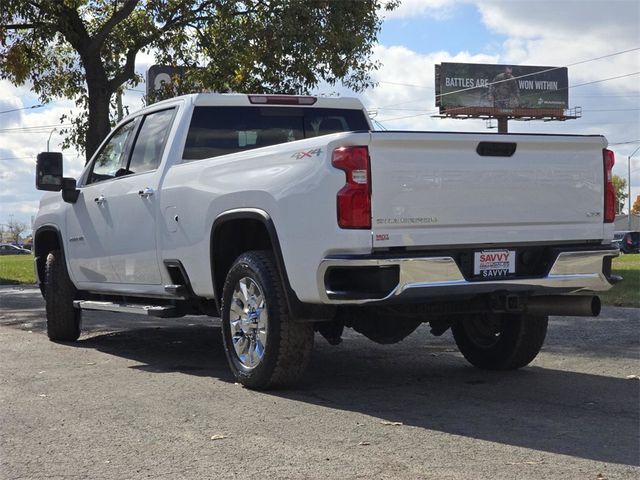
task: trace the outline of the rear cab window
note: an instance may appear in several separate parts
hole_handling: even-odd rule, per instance
[[[297,140],[340,132],[370,130],[364,111],[359,110],[322,108],[273,107],[229,107],[199,106],[194,109],[182,158],[187,161],[214,157]]]

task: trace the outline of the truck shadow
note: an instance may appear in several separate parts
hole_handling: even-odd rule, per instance
[[[330,347],[318,335],[311,365],[302,384],[295,389],[265,392],[246,392],[250,395],[279,397],[329,408],[359,413],[408,426],[504,444],[599,461],[638,466],[640,455],[638,435],[640,429],[640,383],[635,379],[618,378],[532,366],[516,372],[483,372],[468,366],[455,349],[451,339],[439,339],[434,343],[425,343],[423,335],[413,335],[403,342],[392,346],[375,345],[356,334],[348,333],[342,346]],[[179,372],[190,375],[214,377],[225,382],[235,382],[228,369],[218,328],[200,325],[154,327],[93,335],[73,345],[135,360],[142,365],[130,367],[157,373]]]

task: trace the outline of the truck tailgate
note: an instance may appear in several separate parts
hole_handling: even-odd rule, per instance
[[[573,241],[603,239],[603,164],[602,149],[606,147],[606,140],[602,136],[504,135],[410,132],[373,132],[369,148],[372,183],[372,223],[374,247],[411,247]],[[500,156],[505,143],[515,144],[515,150],[511,156]]]

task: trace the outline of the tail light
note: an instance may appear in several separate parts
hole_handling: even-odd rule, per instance
[[[368,151],[367,146],[355,146],[351,147],[341,147],[334,150],[332,157],[332,165],[346,173],[346,185],[337,193],[337,213],[338,225],[345,229],[371,229],[371,224],[370,171]]]
[[[615,159],[614,152],[607,149],[603,149],[604,177],[604,223],[611,223],[615,221],[616,209],[616,194],[612,178],[612,170],[615,163]]]

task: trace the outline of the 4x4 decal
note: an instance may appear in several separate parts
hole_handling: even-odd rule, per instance
[[[320,148],[310,150],[297,152],[291,155],[291,158],[300,159],[307,157],[311,158],[311,157],[315,156],[317,157],[321,155],[322,153],[322,149]]]

